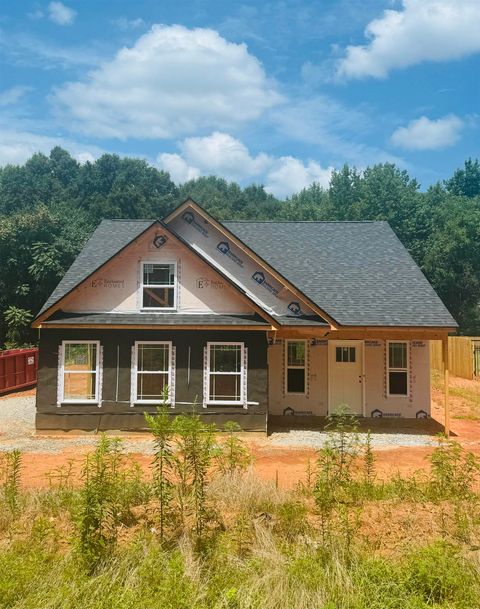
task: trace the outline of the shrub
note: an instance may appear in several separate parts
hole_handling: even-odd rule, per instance
[[[15,515],[18,507],[18,503],[20,492],[21,453],[17,448],[3,455],[2,473],[3,483],[3,491],[5,500],[12,514]]]
[[[430,487],[431,495],[436,498],[440,499],[445,498],[467,498],[472,496],[474,489],[478,482],[478,477],[480,469],[480,463],[477,457],[473,454],[465,451],[457,442],[446,440],[439,438],[439,444],[433,452],[430,458],[432,469],[432,474]]]
[[[120,439],[110,439],[106,436],[102,436],[93,454],[86,457],[82,473],[84,483],[81,492],[81,499],[77,522],[79,533],[79,550],[85,566],[89,572],[93,572],[100,561],[110,553],[116,541],[117,531],[121,515],[119,498],[122,480],[120,474],[120,470],[122,459],[122,448]]]
[[[223,430],[227,435],[227,437],[220,447],[216,456],[216,461],[218,469],[224,474],[233,474],[239,471],[244,471],[252,461],[252,456],[248,449],[245,445],[235,434],[241,430],[240,425],[233,421],[228,421],[224,426]]]
[[[174,466],[175,462],[173,442],[173,436],[174,432],[172,422],[168,412],[168,406],[164,403],[157,411],[155,417],[145,412],[145,418],[154,438],[153,481],[154,494],[159,503],[159,532],[160,540],[163,542],[165,538],[165,530],[170,517],[172,514],[172,493],[174,485]]]

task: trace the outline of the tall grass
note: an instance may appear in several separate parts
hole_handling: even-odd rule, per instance
[[[49,490],[25,493],[16,482],[15,518],[4,488],[0,503],[0,515],[9,526],[0,528],[0,607],[4,608],[161,609],[473,609],[480,607],[480,519],[477,459],[453,443],[442,441],[433,453],[431,473],[381,482],[376,478],[374,454],[369,443],[360,444],[353,422],[342,416],[331,421],[329,442],[310,466],[306,482],[291,490],[278,489],[273,482],[260,481],[248,465],[249,452],[233,429],[221,437],[193,417],[187,420],[153,417],[154,445],[151,479],[145,479],[117,440],[101,437],[95,452],[85,458],[81,488],[66,483],[64,475],[52,476]],[[232,454],[240,455],[238,468]],[[159,534],[159,519],[163,521],[163,532]]]

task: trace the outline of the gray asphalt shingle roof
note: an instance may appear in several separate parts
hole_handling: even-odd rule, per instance
[[[341,325],[383,326],[456,327],[455,322],[427,280],[386,222],[224,222],[226,227],[296,287]],[[103,220],[93,234],[41,310],[39,315],[62,298],[156,222],[152,220]],[[323,322],[318,318],[298,318],[287,316],[277,319],[283,325],[317,325]]]
[[[455,327],[456,323],[432,287],[386,221],[374,222],[224,222],[226,227],[309,298],[342,325],[448,327]]]

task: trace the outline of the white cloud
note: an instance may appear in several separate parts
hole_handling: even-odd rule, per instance
[[[304,162],[291,156],[276,157],[263,153],[253,156],[242,142],[226,133],[214,132],[210,136],[188,138],[178,144],[181,154],[160,154],[157,160],[160,167],[169,172],[174,182],[181,183],[198,176],[215,174],[230,180],[236,180],[240,182],[261,182],[265,184],[265,189],[278,197],[285,197],[306,187],[315,181],[324,186],[328,185],[332,168],[323,168],[315,161]]]
[[[68,83],[56,90],[53,98],[58,110],[70,127],[98,137],[129,138],[166,138],[191,134],[207,129],[223,129],[257,119],[264,111],[282,100],[273,82],[269,81],[259,61],[249,53],[245,45],[228,42],[215,31],[208,29],[188,29],[182,26],[155,25],[130,48],[122,48],[114,58],[89,74],[85,81]]]
[[[251,156],[247,148],[242,142],[226,133],[214,132],[210,136],[186,138],[180,145],[183,156],[192,164],[199,168],[202,173],[217,173],[231,180],[241,180],[259,175],[267,168],[271,161],[267,154],[262,153],[254,157]]]
[[[70,25],[74,22],[76,15],[76,11],[68,7],[61,2],[57,1],[49,2],[48,9],[48,16],[51,21],[59,25]]]
[[[137,29],[145,27],[146,25],[145,21],[142,18],[128,19],[125,17],[121,17],[114,20],[112,20],[112,24],[119,29],[124,31]]]
[[[47,136],[24,130],[18,130],[0,126],[0,166],[11,164],[22,164],[31,157],[34,153],[41,152],[48,155],[53,147],[60,146],[68,151],[81,162],[91,161],[103,154],[103,150],[95,146],[81,144],[61,137]]]
[[[163,153],[159,155],[157,160],[160,168],[168,172],[172,180],[178,184],[180,184],[196,178],[200,176],[200,171],[198,168],[191,166],[178,154]]]
[[[317,162],[309,160],[305,165],[300,159],[289,156],[285,156],[275,160],[271,170],[266,174],[265,187],[266,191],[278,197],[283,197],[298,192],[307,187],[315,181],[324,187],[328,186],[333,168],[322,168]]]
[[[458,141],[464,122],[458,117],[454,115],[448,115],[433,121],[424,115],[418,119],[413,120],[406,126],[397,128],[393,133],[391,137],[391,142],[396,146],[411,150],[433,150],[445,148],[454,144]]]
[[[458,59],[480,51],[480,39],[478,25],[480,21],[480,0],[402,0],[402,10],[385,10],[382,16],[370,22],[366,27],[365,36],[370,40],[366,45],[347,46],[344,58],[340,60],[337,66],[337,76],[345,78],[386,77],[391,69],[404,68],[425,61],[445,61]]]
[[[31,90],[31,87],[25,86],[15,86],[0,92],[0,107],[4,107],[18,103],[23,96]]]

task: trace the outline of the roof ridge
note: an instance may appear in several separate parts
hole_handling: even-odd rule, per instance
[[[105,222],[148,222],[152,223],[158,221],[157,219],[144,219],[136,218],[138,219],[118,218],[102,218],[100,223]]]

